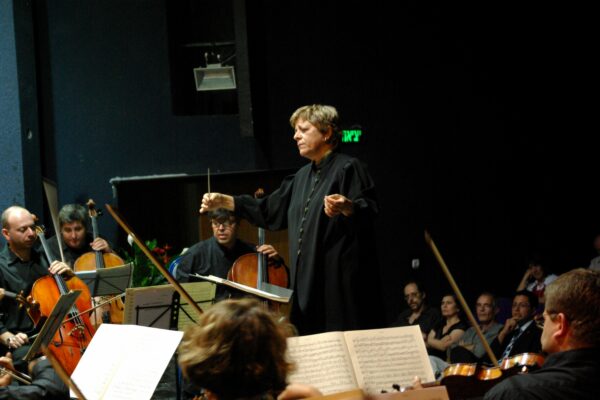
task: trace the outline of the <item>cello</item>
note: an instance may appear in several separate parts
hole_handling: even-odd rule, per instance
[[[88,315],[82,311],[87,310],[91,304],[91,297],[87,285],[74,275],[66,281],[58,274],[44,276],[38,279],[33,284],[30,296],[32,300],[39,304],[39,314],[36,316],[31,313],[29,314],[36,326],[40,323],[41,318],[46,318],[50,315],[60,296],[67,293],[71,290],[77,290],[81,291],[75,303],[52,340],[49,344],[48,350],[58,359],[60,359],[69,375],[71,375],[84,352],[87,348],[95,332]],[[36,225],[35,229],[49,263],[54,261],[45,238],[43,228]]]
[[[77,272],[84,271],[91,271],[99,269],[121,266],[125,264],[124,260],[114,253],[105,253],[101,251],[90,251],[80,256],[74,263],[73,269]],[[119,324],[123,323],[124,305],[120,297],[109,302],[107,305],[108,310],[102,312],[102,317],[95,317],[96,326],[103,322],[109,322],[115,324]],[[91,221],[93,237],[94,240],[99,237],[97,219],[99,214],[95,207],[94,201],[90,198],[87,203],[89,216]]]
[[[287,268],[284,263],[276,260],[268,259],[267,255],[259,252],[242,255],[236,260],[228,272],[227,279],[244,285],[256,288],[263,291],[266,283],[282,287],[289,288],[289,273]],[[265,245],[265,229],[258,227],[258,247]],[[260,198],[264,196],[264,189],[258,188],[254,195],[255,198]],[[269,302],[270,308],[276,312],[280,311],[278,303],[273,302]]]

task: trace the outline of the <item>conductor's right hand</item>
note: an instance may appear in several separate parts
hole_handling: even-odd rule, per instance
[[[234,210],[234,201],[232,196],[224,194],[212,192],[213,193],[205,193],[203,196],[199,212],[202,214],[208,212],[213,211],[217,209],[222,208],[232,211]]]

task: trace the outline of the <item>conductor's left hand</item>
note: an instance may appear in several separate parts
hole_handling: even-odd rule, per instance
[[[340,194],[333,194],[324,197],[324,210],[325,214],[329,217],[333,217],[342,213],[344,216],[348,216],[352,215],[354,210],[352,201],[344,196]]]

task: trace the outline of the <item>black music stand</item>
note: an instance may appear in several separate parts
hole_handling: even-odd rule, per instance
[[[124,293],[131,283],[132,275],[132,263],[129,263],[122,266],[116,267],[104,268],[88,271],[75,272],[76,276],[84,282],[89,288],[91,297],[106,296],[110,296]]]
[[[66,316],[70,311],[81,292],[80,290],[74,290],[60,296],[50,315],[48,316],[34,342],[30,347],[28,352],[23,359],[28,362],[41,352],[41,346],[48,347],[49,344],[62,324]]]

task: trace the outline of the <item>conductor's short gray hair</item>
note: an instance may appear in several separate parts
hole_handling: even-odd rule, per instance
[[[318,129],[322,133],[327,132],[328,128],[332,128],[331,144],[335,147],[338,145],[341,140],[342,132],[340,126],[338,113],[335,107],[327,105],[315,104],[300,107],[294,112],[290,118],[290,124],[294,129],[299,119],[308,121]]]

